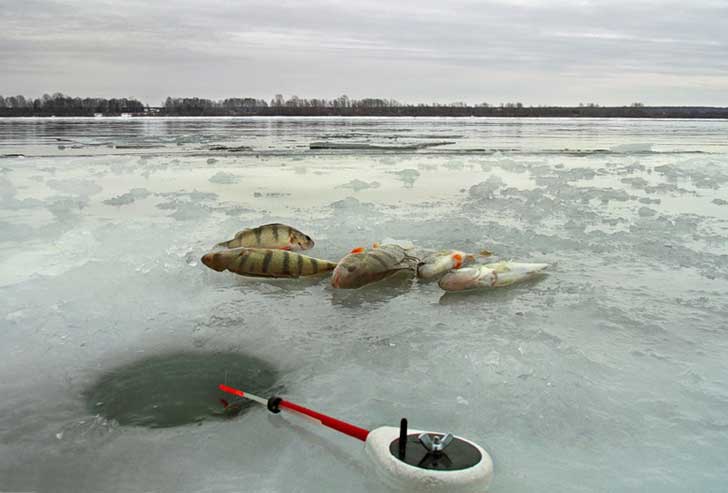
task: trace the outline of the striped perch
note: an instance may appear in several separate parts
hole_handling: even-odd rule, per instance
[[[284,250],[272,249],[244,248],[233,249],[211,252],[203,256],[201,260],[206,266],[219,272],[226,270],[245,276],[285,278],[294,278],[319,274],[331,271],[336,267],[335,263]]]
[[[270,224],[262,225],[255,228],[242,230],[236,234],[234,238],[228,241],[217,244],[216,247],[231,248],[265,248],[289,250],[294,251],[311,249],[314,245],[314,241],[309,236],[290,226],[279,223],[272,223]]]
[[[387,244],[369,249],[361,247],[353,249],[350,253],[340,260],[335,269],[330,284],[335,288],[352,289],[361,287],[367,284],[375,282],[390,276],[399,271],[415,271],[418,259],[409,255],[406,250],[397,245]]]

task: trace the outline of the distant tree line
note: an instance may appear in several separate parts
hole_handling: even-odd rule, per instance
[[[262,99],[246,98],[232,98],[218,101],[196,98],[168,98],[158,114],[164,116],[244,116],[248,115],[265,116],[443,116],[462,117],[477,116],[528,117],[628,117],[661,118],[728,118],[728,108],[704,107],[648,107],[638,101],[628,106],[604,107],[591,103],[570,107],[544,106],[525,106],[519,102],[494,105],[486,103],[471,105],[461,102],[445,104],[436,103],[426,104],[404,104],[392,99],[368,98],[357,100],[343,95],[335,99],[307,99],[294,96],[286,99],[278,93],[269,103]]]
[[[51,96],[45,93],[41,98],[26,98],[22,95],[6,97],[0,96],[0,116],[92,116],[99,114],[112,116],[124,113],[139,114],[145,114],[145,106],[140,102],[134,99],[120,98],[105,99],[101,98],[82,98],[66,96],[60,93],[56,93]]]
[[[230,98],[219,101],[197,98],[175,98],[167,97],[164,105],[159,113],[160,115],[173,116],[222,116],[253,115],[258,114],[259,109],[268,107],[267,103],[263,100],[251,98]]]
[[[470,105],[462,102],[421,104],[404,104],[392,99],[368,98],[357,100],[344,95],[334,99],[309,99],[292,96],[286,99],[279,93],[268,102],[261,99],[249,98],[229,98],[222,100],[213,100],[201,98],[167,98],[161,107],[149,107],[134,99],[72,98],[56,92],[52,97],[46,94],[42,98],[30,99],[19,96],[0,98],[0,116],[91,116],[95,114],[116,115],[124,113],[152,116],[388,116],[515,117],[627,117],[650,118],[728,118],[728,108],[687,106],[682,107],[656,106],[649,107],[639,103],[623,106],[606,107],[591,103],[570,107],[546,106],[525,106],[519,102],[502,103],[495,105],[485,103]]]
[[[198,98],[167,98],[159,114],[173,116],[199,116],[276,115],[292,116],[301,115],[319,116],[330,115],[367,115],[376,112],[388,111],[394,108],[401,108],[406,106],[394,100],[386,99],[367,98],[360,100],[351,100],[345,95],[332,100],[322,99],[309,99],[293,96],[286,100],[279,93],[269,103],[262,99],[248,98],[232,98],[216,101]]]

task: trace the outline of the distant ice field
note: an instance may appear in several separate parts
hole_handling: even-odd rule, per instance
[[[114,119],[0,119],[0,491],[118,492],[123,491],[388,491],[367,462],[361,443],[291,415],[274,416],[252,405],[225,411],[214,385],[224,381],[267,395],[276,391],[295,402],[370,429],[408,418],[411,427],[454,432],[484,446],[495,460],[493,492],[724,491],[728,475],[728,121],[698,120],[427,118],[168,118]],[[520,285],[484,292],[445,294],[437,285],[402,276],[357,290],[333,290],[327,279],[261,280],[214,272],[198,261],[212,246],[244,228],[271,222],[288,223],[313,237],[317,246],[305,254],[336,261],[352,249],[387,237],[409,240],[422,247],[494,252],[499,258],[552,264],[546,277]],[[335,144],[311,150],[311,143]]]

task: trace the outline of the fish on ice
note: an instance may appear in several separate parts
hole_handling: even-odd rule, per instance
[[[453,269],[459,269],[464,266],[476,261],[476,255],[467,253],[457,250],[442,250],[425,255],[417,266],[417,277],[426,280],[430,280],[439,277]],[[490,256],[491,252],[483,250],[479,255],[484,256]]]
[[[507,286],[533,278],[543,273],[549,264],[541,263],[521,263],[505,261],[494,263],[486,264],[454,270],[444,275],[437,284],[445,291],[459,291],[482,288],[494,288]]]
[[[216,247],[229,248],[229,249],[242,247],[251,248],[265,248],[295,251],[306,250],[313,248],[314,242],[311,237],[292,227],[281,223],[271,223],[252,228],[245,229],[237,233],[233,239],[217,244]]]
[[[408,254],[406,250],[399,245],[387,244],[368,249],[362,247],[356,248],[339,261],[334,270],[330,284],[335,288],[351,289],[358,288],[367,284],[381,280],[397,272],[405,270],[415,271],[418,259]]]
[[[237,248],[232,249],[209,252],[200,259],[204,265],[219,272],[226,270],[242,275],[256,277],[291,278],[320,274],[334,270],[337,264],[326,260],[318,259],[290,251],[277,249]]]

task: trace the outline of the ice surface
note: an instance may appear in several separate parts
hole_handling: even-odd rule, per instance
[[[235,184],[240,180],[240,176],[232,173],[222,172],[222,171],[217,173],[210,177],[208,181],[212,183],[223,184]]]
[[[339,186],[339,188],[346,188],[351,189],[355,192],[357,192],[371,188],[378,188],[380,185],[380,183],[376,181],[368,182],[357,179],[354,179],[347,183]]]
[[[6,200],[10,199],[16,195],[17,190],[13,184],[8,178],[4,176],[0,176],[0,199]]]
[[[415,169],[405,169],[399,171],[393,172],[403,183],[405,187],[412,187],[416,181],[420,176],[420,172]]]
[[[502,179],[499,176],[493,175],[486,180],[470,187],[469,192],[470,196],[475,199],[489,199],[493,198],[496,191],[503,187],[504,183]]]
[[[652,144],[648,143],[630,143],[628,144],[621,144],[610,147],[609,150],[616,153],[644,153],[652,151]]]
[[[230,419],[218,419],[212,380],[232,377],[235,357],[259,359],[251,368],[274,378],[242,378],[239,382],[266,394],[274,386],[291,400],[368,428],[395,424],[405,415],[413,426],[462,434],[489,449],[495,460],[494,492],[722,491],[728,481],[728,364],[728,206],[728,123],[715,121],[430,119],[157,119],[101,120],[0,120],[1,154],[25,154],[27,158],[3,157],[0,187],[0,491],[386,491],[368,465],[360,443],[290,415],[274,416],[255,406]],[[286,222],[314,237],[312,256],[336,261],[354,247],[399,237],[426,249],[490,250],[501,259],[552,264],[550,275],[535,282],[487,292],[445,294],[435,285],[404,276],[347,293],[331,289],[327,279],[269,281],[213,272],[198,261],[211,246],[243,228],[271,222]],[[343,135],[382,146],[409,134],[407,145],[458,136],[454,145],[397,152],[378,149],[308,149],[309,143]],[[56,137],[81,142],[108,142],[112,135],[115,144],[151,146],[116,150],[102,145],[58,151]],[[170,396],[153,386],[171,373],[190,376],[188,396],[183,380]],[[99,382],[122,406],[110,410],[89,401]],[[173,426],[124,422],[130,414],[141,420],[174,418]],[[211,145],[252,147],[251,151],[212,150]],[[228,174],[246,178],[223,183],[210,178]],[[131,389],[143,394],[124,401]]]
[[[151,193],[147,189],[143,188],[134,188],[130,190],[130,191],[103,201],[104,204],[116,206],[126,205],[130,204],[134,202],[138,199],[143,199],[148,197]]]
[[[71,179],[61,180],[54,179],[46,181],[46,185],[52,189],[68,194],[86,197],[94,195],[101,192],[102,188],[98,184],[91,180],[75,179]]]

